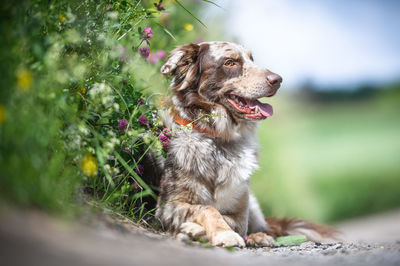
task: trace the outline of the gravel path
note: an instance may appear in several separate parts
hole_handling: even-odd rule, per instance
[[[293,247],[235,249],[231,251],[221,248],[205,248],[196,244],[188,245],[171,238],[171,237],[146,230],[126,220],[101,215],[95,218],[91,217],[80,223],[61,221],[39,212],[2,212],[0,214],[0,265],[55,265],[59,266],[70,265],[185,265],[195,266],[200,265],[293,265],[393,265],[400,265],[400,242],[393,239],[385,243],[349,243],[323,244],[308,242]]]

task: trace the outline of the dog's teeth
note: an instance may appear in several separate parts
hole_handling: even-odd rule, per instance
[[[255,113],[258,113],[259,111],[259,107],[257,105],[255,108]]]

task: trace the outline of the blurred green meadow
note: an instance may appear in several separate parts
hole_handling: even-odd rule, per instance
[[[331,222],[381,211],[400,206],[400,85],[395,85],[388,88],[381,88],[357,92],[313,91],[303,90],[285,93],[284,88],[268,101],[274,108],[274,116],[263,122],[259,130],[261,150],[260,159],[260,168],[253,177],[251,181],[252,188],[259,199],[265,214],[277,216],[301,217],[321,222]]]

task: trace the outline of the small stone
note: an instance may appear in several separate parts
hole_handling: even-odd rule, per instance
[[[341,248],[340,253],[345,254],[349,254],[348,250],[346,249],[342,249]]]

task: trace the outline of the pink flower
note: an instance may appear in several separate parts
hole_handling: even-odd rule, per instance
[[[169,137],[171,136],[171,133],[169,129],[168,128],[164,128],[162,131],[163,134]]]
[[[150,54],[147,59],[150,63],[157,63],[159,60],[159,58],[154,54]]]
[[[163,136],[162,134],[159,138],[160,141],[166,141],[170,139],[166,136],[164,134]]]
[[[165,51],[163,50],[158,50],[156,53],[157,57],[162,60],[163,59],[165,58]]]
[[[118,127],[118,129],[121,134],[125,132],[128,126],[128,124],[127,120],[123,119],[121,120],[119,120]]]
[[[143,47],[145,48],[141,48],[140,47],[139,52],[144,58],[147,58],[148,57],[150,53],[150,49],[147,47]]]
[[[247,233],[244,237],[244,241],[247,242],[248,241],[248,237]]]
[[[106,11],[109,11],[111,9],[111,5],[107,5],[106,7]]]
[[[147,125],[145,126],[149,125],[149,123],[147,117],[143,114],[141,116],[140,114],[138,121],[143,125]]]
[[[159,140],[160,140],[164,149],[167,149],[168,148],[170,143],[170,139],[169,137],[165,135],[161,135],[160,137],[159,135]]]
[[[153,33],[151,27],[145,27],[142,33],[142,36],[144,40],[148,40],[152,38],[153,37]]]

